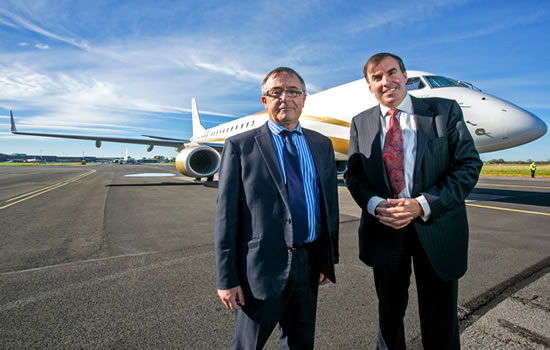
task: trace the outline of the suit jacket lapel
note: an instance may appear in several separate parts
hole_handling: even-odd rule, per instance
[[[380,113],[381,115],[380,105],[377,106],[369,110],[365,119],[366,123],[364,131],[366,137],[363,138],[366,146],[370,147],[370,153],[365,156],[370,156],[377,165],[374,169],[364,169],[370,172],[374,171],[379,172],[378,177],[383,178],[386,186],[386,192],[391,195],[391,188],[384,164],[383,157],[382,132],[380,121]]]
[[[414,184],[411,195],[414,196],[418,193],[417,187],[422,185],[421,183],[422,175],[419,171],[424,152],[427,146],[427,143],[430,137],[430,132],[433,127],[433,112],[429,111],[429,106],[420,99],[411,96],[413,107],[413,112],[416,119],[416,125],[417,129],[416,133],[417,143],[417,147],[414,172],[413,174]]]
[[[320,172],[319,169],[322,169],[322,165],[326,163],[324,154],[320,153],[321,152],[316,152],[316,147],[317,143],[315,140],[315,135],[311,133],[308,129],[302,129],[303,133],[306,140],[312,156],[316,171],[318,177],[320,182],[324,183],[325,178],[324,177],[324,173]]]
[[[258,133],[255,139],[263,159],[280,194],[285,205],[290,208],[287,190],[277,156],[270,131],[266,123],[258,129]]]
[[[328,207],[328,202],[325,191],[323,187],[328,183],[324,169],[327,162],[326,155],[322,152],[318,152],[316,145],[319,143],[316,141],[317,135],[310,132],[310,130],[302,128],[303,133],[308,145],[314,164],[317,176],[318,181],[319,193],[322,203],[321,207],[321,211]]]
[[[373,158],[380,166],[379,168],[383,173],[387,180],[387,178],[383,161],[382,152],[382,145],[381,141],[382,135],[382,129],[380,123],[380,116],[381,112],[379,104],[378,106],[370,110],[370,113],[366,119],[367,123],[366,128],[367,139],[366,142],[374,148],[371,150]]]

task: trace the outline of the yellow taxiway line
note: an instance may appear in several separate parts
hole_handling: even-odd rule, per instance
[[[517,188],[515,187],[522,188],[526,188],[541,189],[545,189],[550,190],[550,187],[548,186],[543,186],[523,185],[514,185],[502,184],[498,184],[488,183],[478,182],[476,186],[480,185],[483,186],[503,187],[510,187]]]
[[[64,186],[90,175],[97,170],[91,170],[91,171],[79,175],[75,177],[59,183],[52,185],[33,191],[14,197],[10,199],[6,200],[6,205],[0,207],[0,210],[4,209],[16,204],[35,197],[53,190]]]
[[[531,211],[515,209],[499,207],[490,206],[475,204],[470,203],[466,203],[467,206],[483,208],[488,209],[498,210],[514,212],[528,214],[541,215],[546,216],[550,216],[550,213],[546,213]]]

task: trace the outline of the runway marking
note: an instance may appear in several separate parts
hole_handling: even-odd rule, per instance
[[[176,176],[176,174],[170,173],[140,173],[136,174],[131,174],[123,175],[126,177],[171,177]]]
[[[487,209],[499,210],[506,211],[521,213],[538,215],[549,216],[550,216],[550,213],[546,213],[531,211],[516,209],[500,207],[489,206],[474,204],[470,203],[466,203],[467,206],[476,207]]]
[[[2,276],[19,274],[53,269],[57,268],[70,266],[80,264],[86,264],[92,262],[97,262],[109,260],[113,260],[122,258],[137,257],[148,255],[152,255],[162,253],[162,251],[152,251],[148,252],[133,253],[113,256],[106,257],[88,259],[56,264],[52,265],[41,266],[39,267],[21,270],[4,272],[0,272],[0,277]]]
[[[550,190],[550,187],[546,186],[536,186],[518,185],[511,185],[501,184],[483,183],[477,183],[476,188],[478,184],[479,185],[494,186],[499,187],[513,187],[528,188],[532,188],[545,189]]]
[[[91,171],[79,175],[75,177],[68,180],[33,191],[14,197],[10,199],[6,200],[6,205],[0,207],[0,210],[7,208],[11,206],[32,198],[36,197],[40,195],[64,186],[81,179],[97,171],[92,169]]]
[[[38,294],[9,302],[0,306],[0,314],[13,309],[21,308],[34,303],[50,298],[63,296],[65,294],[84,288],[88,289],[96,286],[99,284],[112,281],[129,276],[133,276],[138,273],[143,273],[162,268],[170,267],[178,264],[187,263],[187,261],[208,256],[213,256],[214,252],[208,252],[195,255],[181,257],[134,268],[129,268],[129,269],[100,277],[96,277],[89,280],[70,284],[66,286],[48,291],[38,293]]]

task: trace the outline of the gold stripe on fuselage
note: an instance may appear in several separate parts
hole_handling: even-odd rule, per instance
[[[307,114],[302,114],[299,119],[304,119],[332,125],[345,127],[349,128],[351,124],[348,122],[335,118],[327,116],[318,116]],[[261,111],[251,115],[252,116],[257,116],[262,115],[268,113],[265,111]]]
[[[300,118],[301,119],[305,119],[310,121],[314,121],[318,122],[332,125],[336,126],[340,126],[350,128],[350,122],[348,122],[338,119],[327,116],[317,116],[305,114],[302,114]]]
[[[338,153],[347,154],[348,152],[349,144],[349,140],[340,138],[332,137],[328,137],[331,141],[333,145],[334,151]],[[208,139],[204,139],[196,142],[200,144],[201,143],[220,143],[220,147],[224,143],[226,138],[210,138]]]
[[[336,153],[347,154],[348,154],[349,144],[349,140],[345,139],[338,138],[332,137],[328,137],[331,141],[333,145],[334,150]]]
[[[350,127],[350,123],[342,120],[326,116],[317,116],[306,114],[301,114],[300,119],[338,126],[349,128]],[[349,140],[340,138],[327,136],[331,141],[333,145],[334,151],[338,153],[347,154],[349,146]],[[200,143],[220,143],[220,145],[224,143],[227,137],[210,137],[208,138],[200,139],[195,139],[195,142]],[[268,113],[265,111],[259,111],[251,116],[257,116]],[[254,128],[259,127],[255,126]]]

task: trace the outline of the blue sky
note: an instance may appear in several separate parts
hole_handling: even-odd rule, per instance
[[[394,1],[384,4],[379,1],[164,1],[87,1],[61,0],[53,1],[1,0],[0,5],[0,153],[115,156],[124,155],[126,148],[133,157],[159,155],[176,156],[175,149],[158,147],[150,154],[144,146],[106,143],[98,150],[92,142],[16,136],[9,133],[9,109],[14,111],[18,127],[22,131],[73,133],[137,138],[143,134],[184,138],[191,137],[191,98],[196,97],[203,124],[208,127],[261,110],[260,81],[273,68],[284,65],[295,68],[305,79],[310,93],[361,78],[363,65],[370,55],[383,51],[394,52],[404,59],[407,68],[427,71],[470,82],[485,91],[521,106],[550,124],[550,39],[550,1],[464,1],[460,0]],[[537,141],[508,150],[483,154],[482,159],[503,158],[507,160],[550,160],[550,135],[546,135]]]

